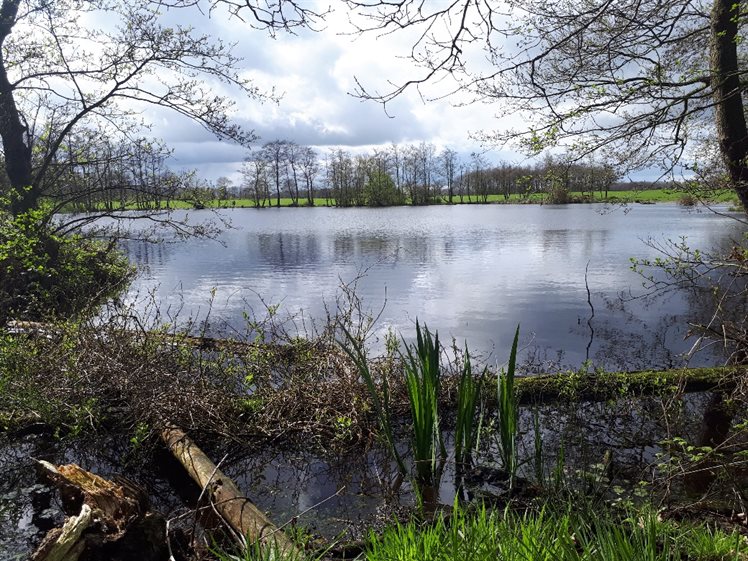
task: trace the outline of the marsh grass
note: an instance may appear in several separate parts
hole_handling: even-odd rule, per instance
[[[519,335],[519,325],[515,332],[507,368],[499,371],[498,378],[498,441],[499,454],[502,461],[504,470],[509,474],[509,483],[512,488],[518,467],[517,439],[519,419],[518,401],[514,386],[518,339]]]
[[[473,371],[469,351],[466,345],[460,371],[457,398],[457,406],[455,426],[455,461],[458,472],[472,464],[473,452],[478,448],[481,425],[480,419],[475,419],[478,415],[478,408],[483,384],[487,371],[485,367],[478,378]]]
[[[418,484],[433,486],[438,484],[443,466],[446,459],[446,449],[442,433],[439,409],[439,396],[441,372],[440,361],[440,350],[438,333],[432,334],[424,324],[423,330],[417,320],[416,325],[416,343],[412,345],[404,343],[405,351],[402,355],[405,378],[405,383],[409,401],[412,420],[412,433],[411,438],[415,472],[415,478]]]
[[[393,429],[389,387],[386,377],[381,380],[381,391],[378,386],[369,365],[363,343],[353,335],[344,325],[340,324],[339,327],[344,336],[344,340],[338,340],[338,345],[353,362],[366,386],[376,414],[377,419],[388,448],[402,475],[406,475],[407,471],[404,461],[397,448]]]

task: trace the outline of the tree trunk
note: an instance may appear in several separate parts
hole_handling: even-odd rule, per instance
[[[11,193],[7,193],[11,198],[11,213],[17,215],[34,207],[37,203],[38,195],[36,189],[32,189],[32,179],[31,150],[27,127],[23,123],[14,98],[14,88],[9,80],[6,69],[6,63],[3,56],[3,44],[15,25],[20,0],[3,0],[0,10],[0,135],[2,139],[6,170],[11,188]]]
[[[232,480],[222,473],[219,469],[191,440],[184,432],[177,428],[165,428],[161,434],[162,440],[173,455],[183,466],[195,482],[206,491],[208,498],[226,522],[242,537],[260,542],[263,546],[270,549],[267,553],[268,557],[290,555],[294,558],[301,558],[301,553],[287,536],[270,521],[268,517],[253,504],[241,493]]]
[[[745,211],[748,212],[748,164],[746,160],[748,153],[748,131],[744,114],[737,48],[738,44],[738,24],[741,2],[733,0],[714,0],[711,16],[711,54],[711,77],[714,96],[716,120],[719,146],[733,186]]]

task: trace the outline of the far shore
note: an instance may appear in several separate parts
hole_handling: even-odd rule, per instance
[[[650,189],[648,190],[633,190],[609,191],[607,195],[597,192],[593,194],[577,192],[569,193],[568,199],[564,204],[637,204],[678,203],[684,206],[694,206],[700,203],[728,203],[738,206],[737,200],[733,192],[724,192],[703,200],[682,191],[667,189]],[[338,207],[334,198],[315,197],[311,205],[306,197],[296,201],[290,197],[282,197],[279,205],[276,198],[267,199],[259,204],[253,199],[245,198],[234,198],[194,200],[190,199],[177,199],[146,204],[129,203],[123,208],[117,205],[113,210],[144,210],[242,208],[262,208]],[[450,204],[447,196],[443,195],[429,204],[420,206],[506,204],[555,204],[546,193],[535,193],[528,195],[511,194],[508,198],[503,195],[491,194],[487,196],[465,195],[454,195]],[[102,203],[96,210],[107,210]],[[80,208],[68,208],[74,212],[84,210]],[[412,206],[408,204],[396,206]],[[358,205],[363,208],[367,205]]]

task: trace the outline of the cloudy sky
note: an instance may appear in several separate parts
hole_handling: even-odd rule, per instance
[[[467,156],[470,152],[487,150],[469,137],[471,132],[513,125],[506,120],[498,121],[494,117],[498,108],[483,104],[456,106],[462,99],[456,97],[439,101],[424,101],[447,90],[448,84],[433,84],[421,91],[408,91],[385,109],[380,104],[352,97],[357,77],[370,91],[387,90],[388,81],[399,83],[419,73],[413,62],[403,58],[414,37],[409,32],[381,37],[373,33],[358,35],[345,32],[351,29],[346,12],[333,4],[333,11],[325,18],[324,29],[317,32],[301,29],[297,35],[279,34],[275,38],[219,11],[213,12],[209,18],[194,13],[191,22],[199,30],[229,43],[236,43],[235,53],[242,58],[242,74],[267,91],[273,88],[283,96],[278,104],[262,104],[237,97],[235,120],[261,137],[258,144],[276,139],[288,139],[317,148],[322,153],[331,147],[341,146],[354,152],[365,152],[374,146],[425,141],[434,143],[439,149],[448,146]],[[197,168],[201,175],[211,180],[223,175],[237,178],[237,171],[247,153],[246,149],[216,140],[212,135],[186,119],[165,111],[154,111],[146,117],[154,123],[154,134],[164,139],[174,150],[174,167]],[[489,161],[505,160],[520,163],[526,160],[518,152],[490,150],[485,154]],[[179,22],[185,24],[183,13]]]

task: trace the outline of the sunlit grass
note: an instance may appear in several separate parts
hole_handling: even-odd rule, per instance
[[[413,522],[393,525],[380,536],[371,534],[366,554],[367,561],[448,561],[708,561],[745,561],[748,549],[745,538],[737,532],[729,533],[704,526],[680,525],[661,520],[655,511],[621,513],[602,510],[575,509],[569,504],[518,513],[507,510],[489,510],[483,506],[470,513],[456,504],[449,516],[438,516],[433,524],[426,525]]]
[[[684,191],[675,189],[643,189],[632,190],[608,191],[607,196],[602,192],[596,191],[592,193],[573,191],[568,194],[571,202],[647,203],[677,202],[684,196]],[[549,196],[545,193],[537,193],[521,194],[513,193],[506,197],[502,194],[476,195],[453,195],[452,204],[491,204],[544,203]],[[200,205],[204,208],[212,209],[221,208],[257,208],[256,200],[249,198],[231,198],[227,199],[212,199],[201,201]],[[163,201],[157,206],[151,205],[154,210],[179,209],[186,210],[195,208],[195,201],[178,199],[167,202]],[[737,202],[736,194],[728,190],[716,193],[708,198],[712,202]],[[294,206],[303,207],[309,206],[307,198],[300,198],[297,205],[291,197],[281,197],[280,206],[285,208]],[[314,207],[335,207],[336,203],[334,198],[314,197]],[[116,210],[144,210],[133,202],[121,207],[117,203]],[[278,199],[272,198],[263,202],[261,208],[275,208]],[[433,199],[433,204],[449,204],[445,194]],[[106,209],[102,203],[101,210]]]

